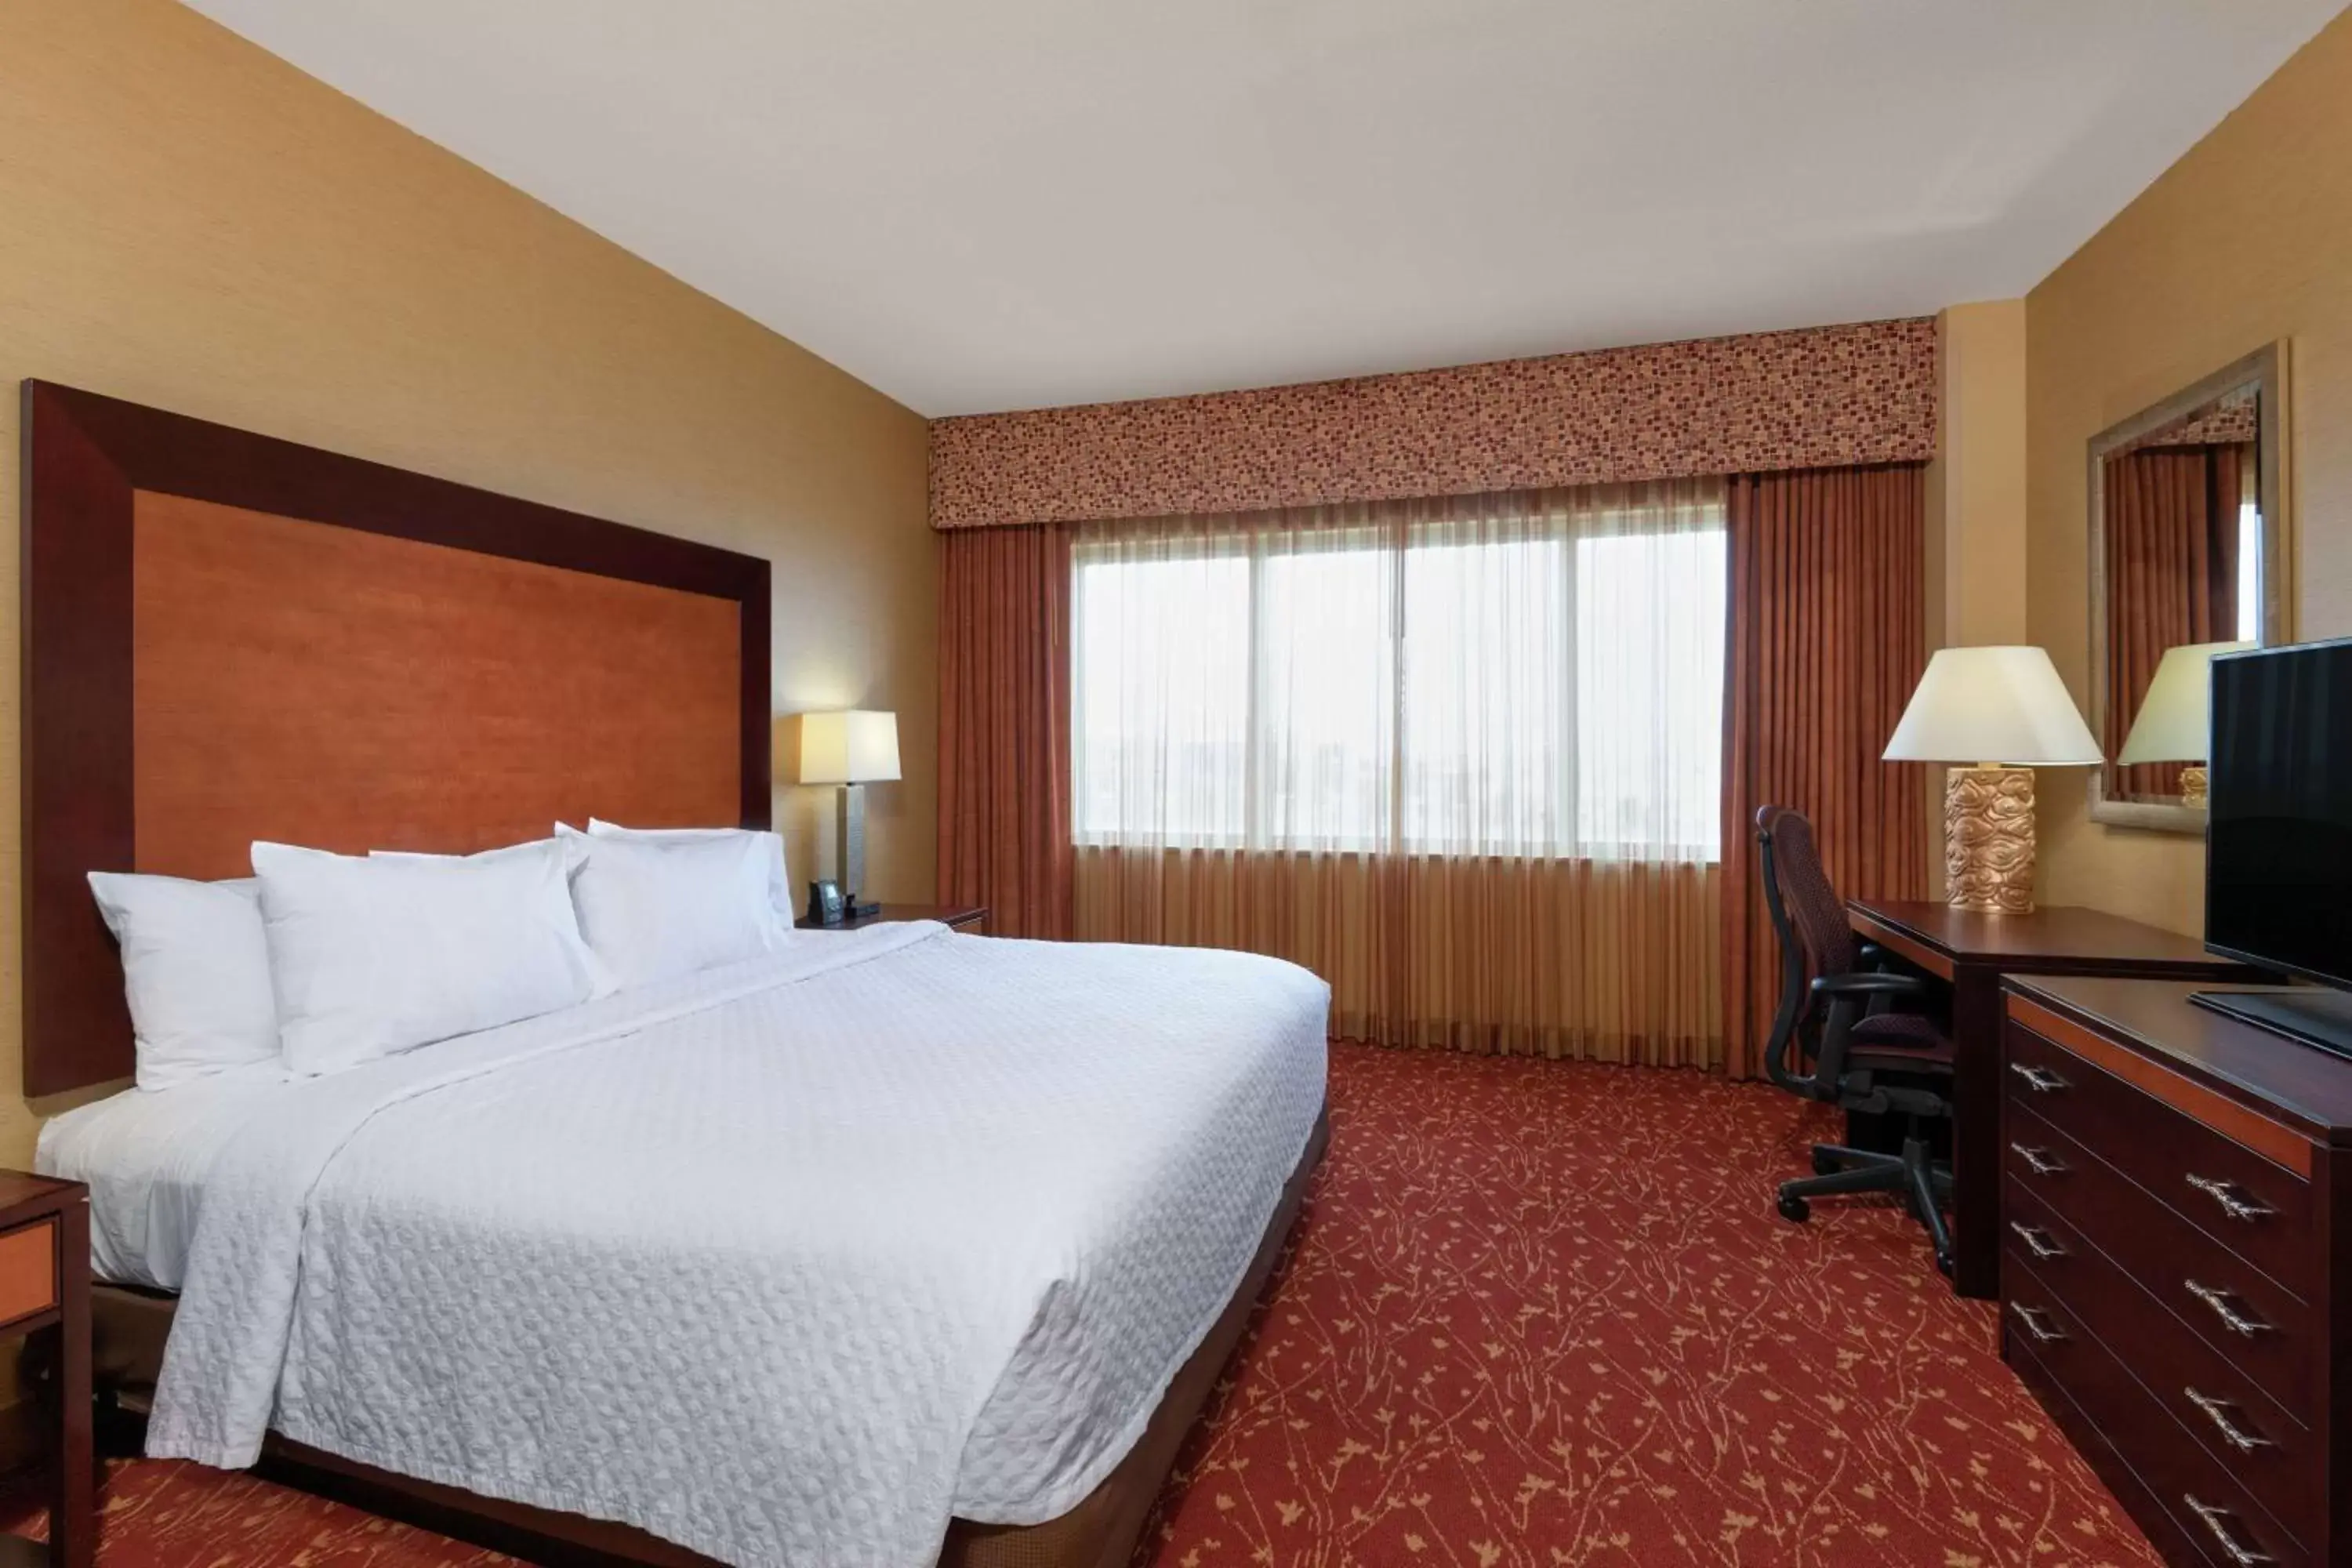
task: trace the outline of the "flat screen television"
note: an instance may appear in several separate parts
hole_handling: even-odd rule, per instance
[[[2352,638],[2221,655],[2211,662],[2205,944],[2215,953],[2320,983],[2325,988],[2199,993],[2198,1003],[2317,1046],[2352,1055]]]

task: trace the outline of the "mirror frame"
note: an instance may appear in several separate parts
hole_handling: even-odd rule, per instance
[[[2088,497],[2090,724],[2094,734],[2104,735],[2110,692],[2105,653],[2108,605],[2105,540],[2105,460],[2116,448],[2179,419],[2228,393],[2251,384],[2256,389],[2257,499],[2263,520],[2258,593],[2261,608],[2260,646],[2271,647],[2293,641],[2293,535],[2288,510],[2287,397],[2288,343],[2280,339],[2092,437],[2088,447]],[[2175,803],[2108,799],[2105,792],[2105,764],[2090,771],[2089,812],[2092,820],[2108,825],[2203,835],[2208,818],[2205,810]]]

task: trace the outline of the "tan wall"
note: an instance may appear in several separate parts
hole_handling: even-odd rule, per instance
[[[1938,315],[1938,449],[1927,475],[1926,629],[1928,648],[2013,644],[2026,641],[2026,312],[2022,299],[1953,305]],[[1938,767],[1923,793],[1929,819],[1931,897],[1945,891],[1943,811],[1944,768]]]
[[[2086,441],[2095,432],[2273,339],[2291,338],[2291,502],[2298,532],[2296,636],[2306,638],[2352,634],[2352,14],[2336,20],[2027,298],[2031,637],[2048,647],[2080,700],[2087,694]],[[2194,933],[2201,930],[2202,844],[2198,837],[2103,827],[2087,820],[2083,773],[2045,769],[2042,778],[2044,898],[2054,902],[2090,904]]]
[[[2022,299],[1955,305],[1939,316],[1941,439],[1929,483],[1938,489],[1943,528],[1939,561],[1930,563],[1931,590],[1941,587],[1941,626],[1948,647],[2015,644],[2026,638],[2026,310]]]
[[[34,1118],[15,1092],[19,1047],[16,658],[17,380],[46,378],[768,556],[776,563],[772,668],[779,711],[855,703],[899,710],[907,779],[872,791],[869,879],[885,897],[928,899],[932,892],[936,550],[926,522],[926,426],[919,417],[795,346],[169,0],[0,0],[0,495],[5,721],[0,845],[0,1163],[21,1163],[30,1148]],[[784,787],[777,798],[797,877],[813,868],[830,835],[829,792]]]

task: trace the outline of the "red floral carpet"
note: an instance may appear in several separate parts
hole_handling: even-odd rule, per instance
[[[1192,1442],[1138,1560],[1160,1567],[1380,1565],[1780,1568],[2155,1567],[2158,1561],[1994,1356],[1990,1309],[1953,1300],[1931,1267],[1921,1235],[1894,1207],[1820,1205],[1805,1228],[1776,1218],[1769,1188],[1829,1126],[1776,1091],[1677,1073],[1341,1047],[1333,1048],[1333,1147],[1257,1331]],[[507,1560],[241,1477],[143,1460],[114,1469],[100,1557],[104,1568],[467,1568]]]
[[[1181,1463],[1158,1521],[1160,1568],[1222,1564],[1708,1565],[1712,1568],[2158,1564],[2157,1556],[1996,1357],[1991,1307],[1956,1300],[1934,1269],[1923,1234],[1895,1206],[1819,1204],[1806,1227],[1778,1219],[1769,1191],[1835,1123],[1777,1090],[1683,1073],[1335,1047],[1332,1152],[1259,1332]]]

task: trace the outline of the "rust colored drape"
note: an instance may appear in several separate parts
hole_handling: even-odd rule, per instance
[[[1727,495],[1731,563],[1725,725],[1722,923],[1725,1067],[1734,1078],[1757,1074],[1778,997],[1778,950],[1759,881],[1753,816],[1767,803],[1798,808],[1813,820],[1827,871],[1843,895],[1916,898],[1927,894],[1929,850],[1923,768],[1879,760],[1924,668],[1924,468],[1913,464],[1738,477]]]
[[[986,904],[992,934],[1066,940],[1072,933],[1072,858],[1068,611],[1070,574],[1068,531],[1051,526],[970,529],[942,533],[940,699],[939,895],[945,901]]]
[[[2109,693],[2100,740],[2110,758],[2120,752],[2166,649],[2183,644],[2227,640],[2236,636],[2237,539],[2246,463],[2241,444],[2137,448],[2106,459],[2104,488]],[[2108,767],[2106,787],[2111,796],[2179,794],[2179,762]]]

